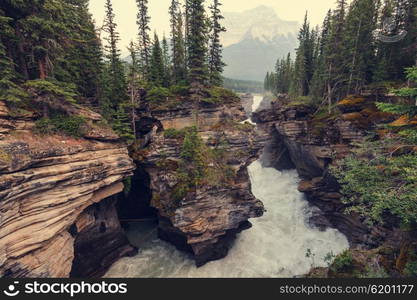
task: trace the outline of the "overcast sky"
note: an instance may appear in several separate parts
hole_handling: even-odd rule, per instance
[[[307,9],[312,25],[321,24],[326,13],[329,8],[334,8],[335,4],[335,0],[223,0],[223,10],[228,11],[237,12],[249,9],[254,8],[260,5],[264,5],[272,7],[280,18],[285,20],[302,22]],[[135,0],[112,0],[119,31],[121,35],[122,40],[120,44],[124,53],[126,53],[126,48],[130,41],[136,39],[137,30],[136,19],[137,9]],[[168,10],[171,0],[149,0],[149,8],[150,12],[152,29],[157,31],[161,35],[164,33],[169,36],[169,21]],[[104,15],[104,6],[105,0],[90,0],[90,8],[98,26],[102,26]],[[212,0],[206,0],[208,4]]]

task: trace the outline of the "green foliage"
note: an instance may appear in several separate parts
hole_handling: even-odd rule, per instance
[[[224,79],[223,87],[230,90],[241,93],[263,93],[264,89],[262,83],[263,82],[251,81],[237,80],[233,79],[225,78]]]
[[[189,86],[185,85],[174,85],[170,86],[169,90],[171,94],[179,96],[189,96]]]
[[[216,86],[206,90],[206,97],[202,99],[202,102],[213,104],[223,104],[239,102],[240,98],[233,92],[224,88]]]
[[[201,85],[205,84],[208,78],[208,68],[206,59],[207,57],[207,46],[208,32],[206,15],[204,5],[204,0],[187,0],[187,8],[188,24],[186,25],[188,29],[187,42],[186,40],[189,75],[189,80],[192,84],[196,83]]]
[[[75,103],[76,102],[75,98],[76,94],[72,91],[67,90],[49,81],[43,80],[33,80],[27,81],[24,85],[24,87],[37,96],[56,97],[56,101],[60,98],[71,103]]]
[[[191,127],[178,131],[168,130],[168,134],[177,138],[183,138],[182,143],[180,156],[181,160],[176,171],[176,176],[178,180],[178,184],[174,189],[172,195],[176,201],[180,201],[189,193],[196,190],[199,187],[208,185],[214,187],[222,186],[235,177],[235,172],[226,164],[225,157],[226,153],[222,150],[223,145],[221,142],[213,149],[207,146],[199,135],[196,127]]]
[[[417,222],[417,184],[417,155],[412,152],[406,152],[402,156],[395,153],[403,148],[400,141],[396,139],[386,139],[382,141],[369,141],[359,147],[354,155],[343,160],[338,167],[333,168],[333,172],[342,185],[341,191],[344,196],[344,201],[349,207],[346,212],[356,212],[367,218],[369,223],[384,223],[384,217],[388,215],[396,216],[402,224],[407,225]]]
[[[164,137],[170,139],[181,139],[185,137],[186,132],[183,130],[178,130],[171,128],[170,129],[166,129],[164,132]]]
[[[336,256],[330,268],[333,272],[345,272],[350,270],[353,266],[353,258],[349,250],[345,250],[344,252]]]
[[[184,34],[184,24],[183,15],[181,11],[181,3],[177,0],[172,0],[169,9],[171,29],[172,57],[172,70],[173,80],[174,84],[178,84],[186,80],[187,75],[186,64],[186,54]]]
[[[211,12],[210,20],[209,41],[208,61],[209,73],[209,80],[211,85],[216,86],[222,86],[223,80],[222,74],[226,64],[222,60],[222,52],[223,48],[220,40],[220,35],[227,30],[222,26],[221,22],[224,18],[221,13],[220,7],[222,6],[219,0],[214,0],[212,5],[209,7]]]
[[[59,133],[74,137],[82,137],[84,133],[84,130],[86,123],[85,119],[79,116],[56,115],[52,118],[43,118],[39,120],[35,123],[34,131],[41,135],[55,134]]]
[[[404,270],[404,274],[409,277],[417,277],[417,260],[415,261],[411,261],[407,263]]]
[[[163,52],[157,34],[155,33],[154,37],[154,41],[152,49],[150,64],[149,69],[149,79],[150,81],[153,86],[160,87],[164,85],[165,77],[165,68],[163,56]]]
[[[384,268],[379,266],[367,266],[367,267],[364,273],[359,275],[359,278],[389,278],[390,276]]]
[[[146,97],[147,101],[154,103],[161,103],[168,100],[168,98],[172,97],[173,96],[169,89],[162,87],[154,87],[147,93]]]
[[[132,177],[129,177],[123,181],[124,187],[124,191],[123,189],[125,196],[128,196],[131,190],[132,186]]]
[[[119,106],[112,119],[112,126],[115,131],[123,140],[129,144],[133,143],[135,139],[135,137],[132,131],[131,124],[130,125],[129,115],[127,111],[128,107],[125,105],[119,105]]]

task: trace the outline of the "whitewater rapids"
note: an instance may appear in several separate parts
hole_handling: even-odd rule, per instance
[[[334,229],[323,231],[311,227],[307,220],[315,208],[310,207],[303,194],[297,190],[299,179],[296,171],[285,171],[281,172],[271,168],[263,168],[260,162],[256,161],[249,168],[253,194],[263,202],[267,211],[263,217],[251,220],[253,227],[241,233],[236,240],[227,257],[218,261],[211,262],[200,268],[196,268],[193,261],[188,255],[177,250],[172,246],[156,238],[155,230],[149,229],[150,235],[147,241],[140,241],[138,256],[122,259],[113,265],[105,276],[109,277],[171,278],[175,277],[188,278],[216,278],[291,277],[298,276],[308,273],[311,267],[326,266],[325,256],[329,253],[338,254],[348,248],[348,242],[344,235]],[[144,235],[142,228],[137,230],[131,230],[128,234],[133,244],[139,244],[138,240]],[[309,248],[315,259],[305,257]]]

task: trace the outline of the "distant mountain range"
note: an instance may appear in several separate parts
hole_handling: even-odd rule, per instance
[[[276,60],[280,57],[286,56],[290,51],[292,54],[297,46],[297,34],[300,26],[298,22],[281,20],[278,16],[273,8],[265,6],[259,6],[259,7],[239,13],[234,12],[230,13],[224,12],[224,24],[228,31],[222,35],[222,39],[224,47],[224,60],[227,65],[225,69],[224,76],[230,78],[244,80],[248,80],[263,81],[267,71],[271,71],[275,64]]]

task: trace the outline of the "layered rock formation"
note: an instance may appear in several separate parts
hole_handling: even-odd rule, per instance
[[[193,253],[198,267],[209,261],[224,257],[227,253],[230,243],[238,232],[251,226],[247,219],[261,216],[264,211],[263,204],[252,195],[247,167],[252,162],[257,159],[264,144],[265,135],[259,135],[252,125],[240,123],[247,118],[238,98],[234,102],[223,104],[202,104],[197,108],[193,104],[185,102],[174,109],[165,109],[153,110],[143,123],[153,119],[153,125],[149,127],[149,134],[143,139],[150,142],[148,147],[135,154],[143,158],[141,165],[151,177],[150,185],[152,193],[151,205],[158,210],[159,220],[159,237],[176,245],[179,249]],[[184,163],[181,153],[186,132],[198,123],[198,134],[204,143],[203,160],[204,167],[207,171],[202,184],[187,190],[180,196],[183,177],[181,169]]]
[[[33,134],[32,129],[38,116],[36,112],[22,112],[10,111],[4,103],[0,102],[0,275],[15,277],[69,277],[72,268],[74,257],[77,257],[77,265],[87,265],[91,267],[82,272],[75,272],[87,276],[100,273],[117,258],[135,250],[129,244],[120,228],[115,212],[106,208],[106,214],[94,212],[100,209],[103,200],[122,191],[123,187],[121,181],[132,174],[134,166],[125,146],[118,142],[118,137],[110,130],[96,123],[102,119],[99,115],[88,110],[72,107],[68,113],[81,115],[89,122],[83,137],[77,139],[59,135],[38,136]],[[94,232],[94,227],[108,234],[99,243]],[[84,244],[97,243],[90,247],[91,253],[85,256]],[[94,261],[90,260],[94,256]]]
[[[371,96],[364,97],[354,96],[340,102],[336,111],[330,115],[326,113],[318,113],[308,105],[292,105],[285,99],[280,99],[272,102],[271,108],[259,111],[253,115],[253,120],[271,136],[271,140],[266,149],[265,157],[270,165],[279,169],[286,169],[295,167],[303,180],[300,183],[299,190],[306,194],[310,202],[321,209],[321,214],[313,216],[311,220],[315,225],[324,228],[329,226],[337,228],[347,236],[352,246],[369,247],[377,246],[381,240],[390,235],[392,239],[400,239],[390,228],[378,227],[368,227],[358,215],[352,214],[348,215],[344,213],[346,206],[341,202],[340,185],[328,170],[329,166],[350,154],[355,144],[362,142],[368,131],[374,129],[376,124],[392,122],[395,118],[393,115],[379,112],[375,106],[375,97]]]

